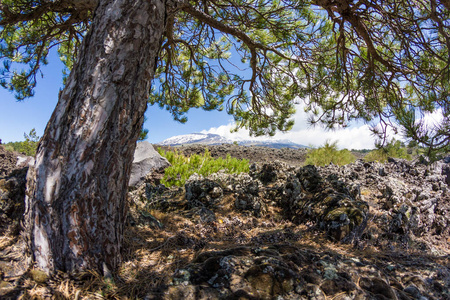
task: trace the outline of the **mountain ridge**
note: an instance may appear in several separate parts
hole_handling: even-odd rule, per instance
[[[295,143],[289,140],[238,140],[234,141],[217,134],[207,133],[190,133],[192,134],[179,135],[171,137],[160,142],[155,144],[166,146],[172,146],[193,145],[197,144],[206,145],[212,145],[231,144],[236,143],[242,146],[261,146],[280,149],[281,148],[289,148],[293,149],[310,148],[307,146]]]

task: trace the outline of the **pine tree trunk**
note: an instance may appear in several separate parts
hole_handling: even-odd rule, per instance
[[[75,67],[69,77],[38,148],[35,166],[30,169],[28,176],[25,221],[31,253],[38,267],[50,273],[60,270],[65,271],[81,271],[87,269],[102,271],[105,266],[110,270],[116,269],[120,263],[126,207],[127,186],[136,142],[141,129],[149,91],[164,30],[166,8],[164,0],[100,0],[94,15],[91,28],[85,39]]]

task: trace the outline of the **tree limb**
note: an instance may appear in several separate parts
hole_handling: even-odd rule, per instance
[[[299,63],[305,63],[306,61],[296,58],[289,57],[284,54],[273,47],[270,47],[255,41],[250,37],[242,31],[234,27],[228,25],[214,18],[202,11],[198,10],[189,4],[185,4],[182,8],[182,10],[198,19],[199,20],[220,31],[225,34],[229,34],[243,41],[246,46],[250,49],[250,53],[253,50],[260,49],[264,51],[270,51],[274,53],[284,59],[298,62]]]

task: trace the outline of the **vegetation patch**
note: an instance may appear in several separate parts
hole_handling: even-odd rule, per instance
[[[374,161],[383,162],[383,163],[387,161],[389,157],[394,158],[398,158],[410,160],[415,156],[420,155],[420,150],[418,147],[417,143],[411,142],[407,147],[400,141],[393,139],[384,146],[377,145],[377,149],[373,150],[366,155],[363,159],[369,162]]]
[[[222,170],[226,173],[233,174],[237,174],[249,171],[249,161],[246,159],[240,159],[232,158],[228,153],[225,159],[220,157],[218,158],[212,158],[208,149],[206,147],[204,154],[194,154],[190,156],[186,156],[177,150],[170,151],[165,151],[158,147],[158,153],[169,161],[172,166],[165,169],[165,174],[161,183],[169,187],[172,186],[184,186],[185,182],[192,174],[196,173],[203,176],[207,176],[211,174],[216,173]]]
[[[25,141],[15,142],[11,142],[4,145],[6,150],[13,152],[14,151],[24,154],[28,156],[35,156],[38,144],[40,139],[37,135],[35,129],[33,128],[30,132],[29,134],[24,133],[24,135]]]
[[[333,143],[327,141],[323,146],[316,149],[313,149],[308,152],[305,164],[306,165],[324,166],[332,163],[339,166],[348,164],[353,162],[357,159],[350,151],[346,149],[340,150],[337,149],[337,142],[331,142]]]

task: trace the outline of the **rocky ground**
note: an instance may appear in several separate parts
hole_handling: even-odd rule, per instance
[[[450,185],[450,159],[430,164],[391,159],[387,164],[367,163],[361,160],[343,167],[330,166],[318,168],[311,166],[300,167],[304,155],[253,147],[228,152],[239,157],[254,158],[249,174],[235,176],[219,173],[208,177],[192,176],[184,188],[168,188],[157,184],[157,177],[150,175],[148,180],[129,193],[130,205],[123,266],[112,279],[91,273],[74,276],[59,274],[53,278],[41,277],[36,270],[23,268],[23,247],[20,242],[20,217],[24,170],[0,176],[1,221],[0,260],[3,273],[0,284],[0,298],[23,299],[55,298],[62,299],[320,299],[450,299]],[[209,149],[213,155],[226,154],[231,145]]]
[[[301,166],[305,160],[307,152],[307,149],[295,149],[285,148],[279,149],[254,146],[250,147],[231,144],[224,144],[220,145],[208,145],[207,147],[210,152],[212,157],[220,157],[225,158],[229,154],[233,157],[240,159],[248,159],[252,163],[256,163],[269,162],[277,160],[293,166]],[[205,146],[194,144],[192,145],[179,146],[175,147],[154,145],[155,149],[160,148],[166,151],[175,149],[183,153],[184,155],[189,156],[193,154],[203,154],[205,150]]]

